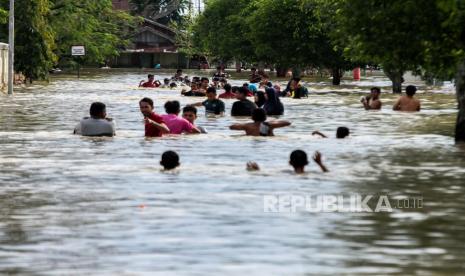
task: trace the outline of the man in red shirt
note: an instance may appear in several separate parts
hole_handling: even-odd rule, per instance
[[[157,115],[153,110],[154,109],[153,100],[149,98],[143,98],[139,103],[141,113],[143,114],[145,123],[145,137],[160,137],[164,134],[166,134],[170,132],[169,128],[165,124],[161,116]]]
[[[231,85],[227,83],[227,84],[224,85],[225,92],[219,95],[219,98],[230,99],[235,99],[236,97],[236,93],[234,93],[233,94]]]
[[[154,75],[150,74],[148,76],[148,80],[149,81],[145,82],[143,80],[139,83],[139,87],[150,88],[155,88],[160,86],[160,82],[157,80],[158,81],[154,81]]]

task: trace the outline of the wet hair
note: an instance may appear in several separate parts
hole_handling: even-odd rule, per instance
[[[182,69],[179,69],[175,72],[178,73],[182,72]]]
[[[170,170],[175,168],[179,166],[180,165],[179,161],[179,157],[177,153],[173,151],[167,151],[162,154],[160,163],[164,168],[166,170]]]
[[[215,77],[211,80],[216,81],[218,82],[220,79],[217,77]]]
[[[245,96],[247,96],[247,95],[249,91],[244,87],[236,87],[237,91],[237,93],[242,94]],[[233,89],[234,91],[234,88]]]
[[[176,114],[180,112],[180,105],[179,101],[173,100],[175,101],[167,101],[164,106],[165,110],[167,114]]]
[[[205,80],[209,81],[209,79],[205,77],[203,77],[199,80],[202,82]]]
[[[177,87],[177,84],[173,82],[171,83],[170,84],[170,88],[174,88]]]
[[[241,90],[239,89],[243,87],[233,86],[231,89],[232,92],[235,93],[239,93],[237,92],[241,93],[239,91]],[[247,92],[246,93],[247,95]]]
[[[289,163],[295,168],[300,168],[305,166],[308,165],[308,158],[306,153],[302,150],[294,150],[291,154]]]
[[[349,136],[350,132],[349,128],[345,127],[338,127],[336,133],[336,138],[341,139],[345,138],[345,137]]]
[[[145,102],[148,103],[153,109],[154,105],[153,100],[147,97],[144,97],[144,98],[140,100],[139,105],[141,102]]]
[[[100,102],[95,102],[91,104],[90,109],[90,115],[93,117],[98,117],[101,113],[105,112],[106,108],[106,105]]]
[[[192,82],[198,82],[200,80],[198,76],[197,78],[196,76],[192,78]]]
[[[187,105],[189,106],[185,106],[182,111],[184,112],[182,113],[190,112],[195,113],[193,114],[197,115],[197,108],[193,106]]]
[[[248,87],[249,85],[249,83],[245,82],[247,83],[243,83],[243,87]]]
[[[292,80],[294,80],[296,82],[300,82],[301,80],[301,78],[297,77],[293,77]]]
[[[378,87],[372,87],[370,90],[370,92],[374,92],[381,93],[381,89]]]
[[[152,74],[148,74],[148,78],[154,77],[154,75]]]
[[[408,96],[412,96],[415,95],[415,94],[417,90],[416,86],[412,85],[410,85],[406,87],[406,93]]]
[[[224,87],[225,91],[230,92],[232,88],[233,87],[229,84],[225,84]]]
[[[266,86],[272,88],[273,86],[271,82],[267,82]]]
[[[213,87],[208,87],[206,91],[207,95],[209,93],[215,93],[216,95],[216,89]]]
[[[257,108],[252,111],[252,120],[255,122],[265,122],[267,118],[265,110],[261,108]]]
[[[169,83],[170,79],[168,78],[164,78],[164,83],[167,84]]]
[[[263,91],[259,91],[254,95],[256,95],[258,99],[255,102],[255,104],[259,107],[263,106],[266,101],[265,94]]]

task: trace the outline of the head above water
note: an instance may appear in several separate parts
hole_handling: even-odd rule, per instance
[[[153,112],[154,104],[152,99],[146,97],[142,99],[141,99],[139,103],[141,113],[145,116],[147,116],[151,114]]]
[[[162,155],[160,163],[164,168],[166,170],[170,170],[174,169],[180,165],[179,161],[179,157],[177,153],[173,151],[167,151],[162,154]]]
[[[252,115],[252,120],[255,122],[265,122],[267,118],[265,110],[261,108],[257,108],[253,110]]]
[[[90,116],[95,119],[104,119],[106,116],[106,105],[100,102],[95,102],[91,104],[90,109]]]
[[[406,87],[406,92],[407,96],[411,96],[410,97],[415,95],[417,90],[416,86],[412,85],[410,85]]]
[[[197,108],[193,106],[185,106],[183,109],[183,115],[182,113],[183,118],[187,120],[191,123],[193,124],[197,117]]]
[[[295,172],[296,171],[298,170],[302,172],[303,172],[303,168],[309,163],[307,154],[302,150],[294,150],[290,155],[290,157],[289,164],[294,167]]]
[[[179,114],[180,110],[180,105],[179,101],[173,100],[175,101],[167,101],[164,106],[165,110],[166,113],[169,114],[175,114],[175,115]]]
[[[217,95],[216,88],[213,87],[209,87],[206,91],[207,96],[209,99],[214,98],[216,98],[216,93]]]
[[[336,138],[341,139],[342,139],[350,135],[350,131],[349,128],[345,127],[338,127],[336,133]]]
[[[231,92],[232,88],[233,87],[229,84],[225,84],[224,87],[223,87],[226,92]]]
[[[379,93],[377,94],[381,93],[381,89],[378,87],[372,87],[370,90],[371,93]]]
[[[183,70],[182,72],[182,69],[177,69],[176,73],[178,74],[182,74]]]

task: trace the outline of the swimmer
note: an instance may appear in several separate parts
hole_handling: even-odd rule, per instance
[[[107,136],[111,137],[115,135],[115,123],[111,118],[107,118],[106,109],[105,104],[99,102],[95,102],[91,104],[90,111],[90,118],[88,117],[83,118],[78,125],[74,128],[74,134],[85,136]]]
[[[223,116],[225,111],[225,106],[224,102],[218,99],[217,100],[217,96],[216,89],[213,87],[209,87],[206,94],[207,96],[207,100],[193,104],[191,105],[196,106],[204,106],[205,108],[206,114],[212,114],[219,115]]]
[[[170,129],[166,125],[163,120],[163,118],[154,112],[154,107],[153,100],[149,98],[143,98],[139,103],[140,110],[144,117],[145,125],[145,137],[163,137],[161,135],[170,133]]]
[[[196,125],[195,122],[195,121],[197,118],[197,108],[193,106],[185,106],[183,109],[183,115],[182,113],[183,118],[187,120],[193,125],[200,131],[200,133],[204,134],[208,133],[206,129],[204,127]]]
[[[155,82],[154,78],[154,75],[152,74],[148,74],[148,81],[141,80],[139,84],[139,87],[150,88],[155,88],[160,86],[161,84],[157,79]]]
[[[365,97],[365,96],[361,98],[361,102],[366,110],[377,110],[381,109],[382,103],[379,98],[380,96],[381,91],[379,87],[374,87],[370,89],[370,95]]]
[[[291,153],[289,163],[294,169],[295,174],[304,174],[305,172],[305,167],[309,164],[307,155],[304,151],[300,150],[295,150]],[[323,172],[327,172],[329,171],[322,161],[320,152],[316,151],[314,154],[312,159],[313,159],[315,163],[319,166],[322,171]],[[253,162],[248,162],[246,166],[247,166],[247,170],[252,171],[256,171],[260,170],[260,169],[257,163]]]
[[[404,111],[411,112],[420,111],[421,107],[421,103],[418,99],[414,98],[415,92],[416,94],[417,89],[414,85],[410,85],[406,87],[406,94],[405,96],[401,96],[396,102],[393,107],[393,110],[398,111]]]
[[[236,94],[232,92],[232,86],[229,84],[225,84],[224,87],[225,92],[219,95],[219,98],[230,99],[234,99],[236,98]]]
[[[161,157],[160,165],[162,165],[164,170],[167,171],[172,170],[180,166],[179,159],[179,157],[177,153],[173,151],[167,151],[163,153]]]
[[[350,135],[350,131],[349,128],[345,127],[338,127],[336,133],[336,138],[339,139],[343,139],[349,136]],[[323,138],[328,138],[326,135],[318,131],[315,131],[311,134],[314,135],[318,135],[322,137]]]
[[[291,123],[287,121],[281,120],[266,122],[267,117],[265,110],[259,108],[255,108],[252,113],[252,118],[253,122],[249,123],[241,124],[234,124],[230,126],[230,130],[241,130],[245,131],[247,136],[274,136],[273,130],[277,128],[285,127],[291,125]]]
[[[177,101],[167,101],[164,106],[167,114],[161,116],[163,120],[166,125],[170,130],[170,134],[195,133],[200,133],[200,130],[196,128],[193,124],[184,118],[179,117],[178,115],[180,112],[180,103]]]

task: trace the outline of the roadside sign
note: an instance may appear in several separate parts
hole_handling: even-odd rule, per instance
[[[75,45],[77,46],[72,46],[71,48],[71,52],[72,56],[85,56],[85,46],[79,45]]]

